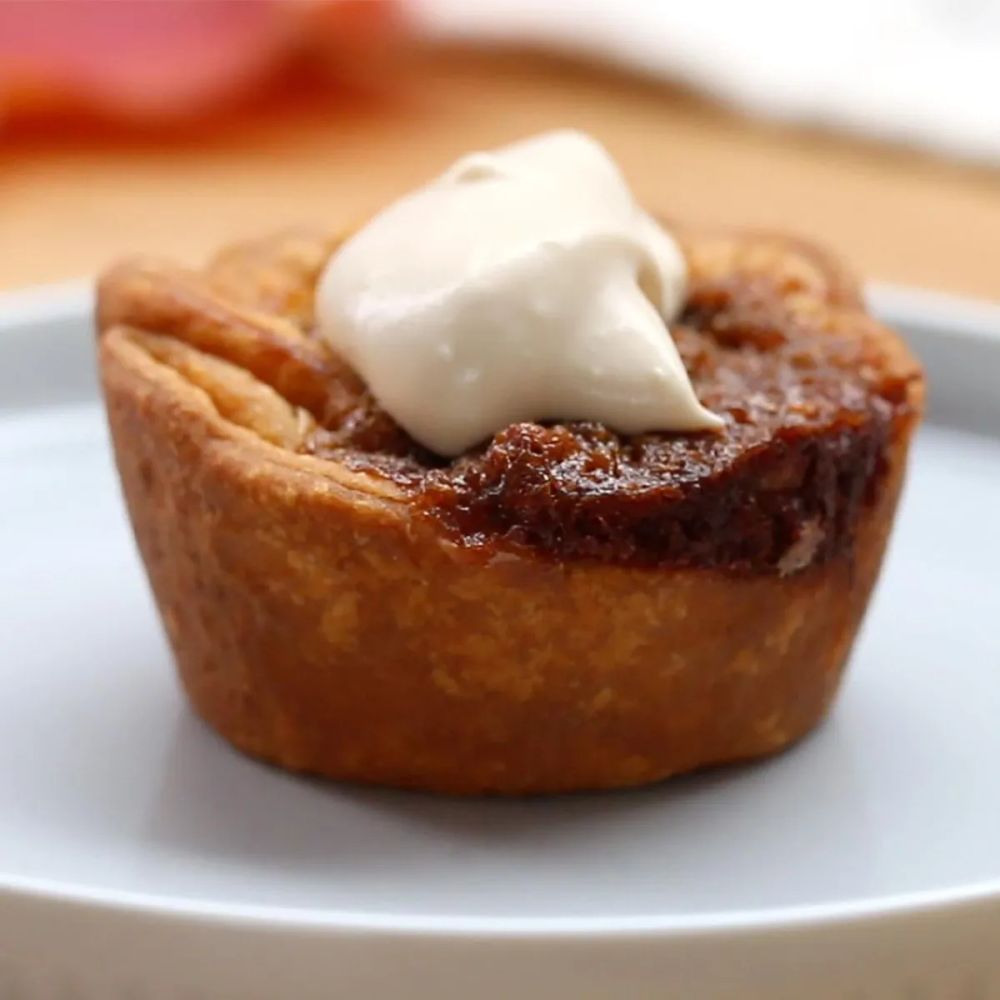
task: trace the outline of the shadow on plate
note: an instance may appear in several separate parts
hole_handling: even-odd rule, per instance
[[[149,837],[176,850],[271,865],[349,862],[367,864],[391,852],[395,868],[408,862],[399,856],[401,845],[413,844],[413,865],[430,852],[483,853],[502,847],[505,854],[543,856],[572,850],[597,856],[602,846],[613,842],[619,851],[631,841],[656,837],[676,857],[691,849],[700,855],[715,845],[722,852],[761,838],[760,819],[770,815],[774,822],[801,822],[795,813],[809,804],[795,790],[825,798],[853,795],[854,770],[840,753],[824,753],[813,739],[777,759],[711,770],[640,789],[534,798],[451,798],[413,792],[335,784],[291,775],[238,754],[187,712],[178,721],[147,830]],[[838,833],[827,828],[823,840]]]

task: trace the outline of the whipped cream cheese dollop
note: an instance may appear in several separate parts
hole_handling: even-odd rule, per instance
[[[722,427],[723,421],[700,405],[667,327],[682,306],[686,282],[685,260],[673,238],[636,204],[618,167],[600,144],[582,133],[567,130],[548,133],[490,152],[467,154],[437,179],[387,207],[332,254],[318,285],[316,310],[320,333],[361,375],[382,407],[415,439],[438,454],[457,455],[516,421],[593,420],[626,434],[654,431],[703,431]]]

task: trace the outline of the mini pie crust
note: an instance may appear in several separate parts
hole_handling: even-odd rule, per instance
[[[851,547],[820,563],[811,563],[807,534],[787,565],[772,572],[734,573],[718,568],[636,567],[583,559],[562,560],[521,550],[466,548],[428,519],[413,516],[405,492],[389,479],[296,451],[322,405],[325,351],[292,320],[311,311],[301,292],[304,274],[314,277],[334,240],[285,236],[280,262],[248,291],[240,261],[266,252],[267,242],[226,252],[201,276],[159,262],[129,261],[106,274],[99,293],[100,367],[116,457],[136,537],[186,692],[198,714],[241,751],[288,768],[338,779],[457,793],[538,793],[638,785],[704,766],[774,754],[813,729],[829,707],[880,568],[923,395],[918,366],[896,336],[885,330],[885,364],[907,373],[908,396],[886,450],[879,487],[860,515]],[[781,275],[798,274],[795,294],[863,316],[853,282],[814,250],[774,236],[685,236],[690,267],[750,267]]]

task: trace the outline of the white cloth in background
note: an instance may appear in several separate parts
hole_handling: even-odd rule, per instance
[[[771,118],[846,130],[966,158],[1000,164],[1000,0],[777,0],[430,0],[414,0],[413,6],[422,29],[436,37],[525,42],[613,61],[650,74],[680,81],[732,105]]]

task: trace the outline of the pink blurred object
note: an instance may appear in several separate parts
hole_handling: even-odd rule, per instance
[[[396,0],[0,0],[0,117],[79,111],[120,119],[182,118],[201,114],[268,88],[306,63],[335,75],[341,69],[363,65],[397,35],[402,21]]]

